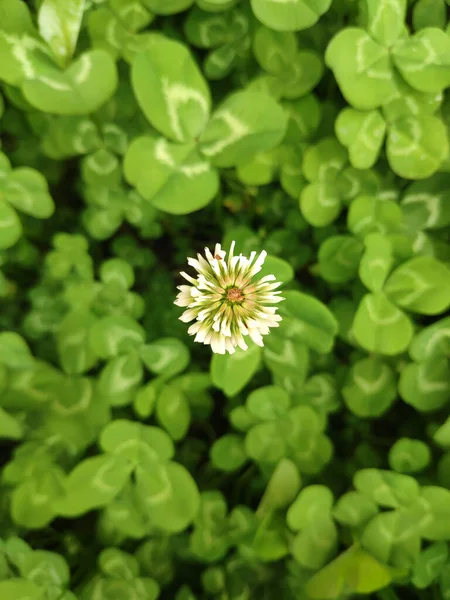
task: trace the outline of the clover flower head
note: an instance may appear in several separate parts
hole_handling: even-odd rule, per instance
[[[248,258],[241,254],[237,256],[233,254],[235,243],[233,240],[227,257],[220,244],[216,244],[213,254],[205,247],[205,257],[199,254],[196,259],[188,257],[188,264],[197,271],[196,279],[184,272],[180,274],[192,285],[182,285],[178,287],[180,291],[175,301],[176,305],[187,308],[180,318],[184,322],[196,321],[188,328],[188,333],[195,336],[195,341],[210,344],[213,352],[219,354],[234,353],[237,345],[245,351],[248,347],[244,339],[247,335],[253,342],[260,346],[264,345],[262,336],[268,334],[270,327],[278,327],[282,317],[276,313],[277,308],[271,305],[282,301],[281,291],[275,291],[281,284],[274,275],[266,275],[260,279],[254,278],[261,270],[267,254],[264,250],[258,255],[253,251]]]

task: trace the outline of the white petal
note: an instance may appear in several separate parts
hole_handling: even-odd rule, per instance
[[[262,347],[264,346],[263,340],[261,335],[258,330],[253,328],[249,328],[249,335],[253,342],[258,345]]]
[[[197,309],[187,309],[178,319],[186,323],[196,318],[197,314]]]
[[[226,252],[221,249],[221,244],[219,243],[215,244],[214,257],[219,256],[220,256],[221,259],[224,259],[226,255]]]
[[[276,280],[276,276],[272,274],[265,276],[256,282],[258,285],[264,283],[271,281],[275,281]],[[281,283],[277,284],[280,285],[281,285]]]
[[[211,341],[211,348],[214,353],[223,354],[225,354],[225,341],[223,337],[217,334],[213,334]]]
[[[188,281],[194,285],[197,285],[197,280],[196,280],[190,276],[186,273],[185,272],[181,272],[180,275],[182,276]]]
[[[267,253],[266,251],[262,251],[259,256],[255,263],[252,267],[250,271],[250,272],[252,276],[259,272],[262,268],[262,266],[264,263]]]
[[[196,333],[201,329],[203,325],[200,322],[196,321],[195,323],[191,325],[188,329],[188,334],[191,335],[195,334]]]
[[[174,304],[181,307],[185,307],[190,305],[192,301],[190,295],[189,297],[177,296],[176,301],[175,299]]]
[[[205,247],[205,255],[207,259],[210,263],[214,260],[214,258],[209,249],[210,248]]]
[[[248,346],[245,341],[241,335],[235,335],[234,338],[235,343],[242,349],[245,350],[249,349],[248,348]]]
[[[197,259],[192,258],[188,258],[187,261],[189,265],[193,267],[196,271],[200,273],[204,273],[208,271],[204,268]]]

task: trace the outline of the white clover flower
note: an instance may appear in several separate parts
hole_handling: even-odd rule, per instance
[[[248,347],[243,337],[247,336],[260,347],[264,345],[262,336],[268,334],[270,327],[278,327],[282,317],[276,313],[277,308],[269,305],[282,301],[281,291],[275,291],[281,284],[274,275],[268,275],[258,280],[254,276],[260,272],[267,254],[264,250],[255,261],[256,252],[252,252],[248,258],[241,255],[233,256],[235,242],[233,241],[227,258],[219,243],[215,245],[214,255],[205,247],[206,259],[198,253],[198,259],[188,258],[188,264],[198,272],[196,279],[183,272],[180,274],[193,285],[184,285],[177,287],[180,291],[175,301],[176,305],[188,308],[179,319],[185,322],[196,321],[188,328],[188,333],[195,336],[195,341],[210,344],[213,352],[221,354],[234,353],[237,345],[245,351]]]

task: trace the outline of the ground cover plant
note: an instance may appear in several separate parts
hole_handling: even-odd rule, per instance
[[[450,217],[450,1],[439,0],[0,0],[0,599],[8,600],[333,600],[362,597],[378,600],[450,600],[450,255],[448,240]]]

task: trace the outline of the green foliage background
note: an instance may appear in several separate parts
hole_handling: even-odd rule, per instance
[[[450,33],[448,0],[34,0],[0,0],[0,446],[0,598],[7,600],[286,600],[339,599],[360,595],[381,600],[450,600],[450,316],[450,255],[448,237],[450,218]],[[283,282],[282,324],[266,338],[266,345],[222,356],[191,340],[173,302],[187,258],[221,240],[226,250],[233,239],[241,253],[265,249],[269,253],[264,270]]]

